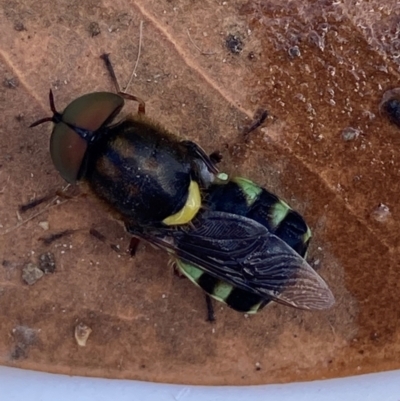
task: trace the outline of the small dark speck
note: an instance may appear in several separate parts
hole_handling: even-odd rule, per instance
[[[27,357],[27,352],[25,348],[18,345],[16,345],[11,354],[11,359],[16,360],[26,359]]]
[[[296,45],[288,49],[288,53],[291,58],[296,58],[301,56],[300,48]]]
[[[50,274],[55,272],[56,266],[54,254],[51,252],[46,252],[48,253],[44,253],[39,256],[39,269],[45,273],[46,274]]]
[[[10,89],[14,89],[18,87],[19,85],[19,81],[14,77],[10,77],[12,78],[5,78],[3,81],[4,88],[5,87]]]
[[[24,119],[24,115],[23,113],[19,113],[19,114],[15,116],[15,118],[18,122],[22,122]]]
[[[6,268],[11,267],[12,263],[11,262],[7,260],[3,260],[2,262],[2,266]]]
[[[254,61],[258,58],[257,57],[256,54],[252,51],[248,53],[248,56],[247,56],[249,60]]]
[[[381,114],[385,115],[389,120],[392,123],[400,127],[400,88],[394,88],[396,89],[389,90],[384,93],[380,107]]]
[[[140,367],[143,369],[147,368],[146,367],[146,365],[142,364]]]
[[[399,126],[400,128],[400,100],[396,99],[390,99],[384,106],[384,110],[386,111],[388,119],[393,123]]]
[[[234,54],[238,54],[242,51],[244,46],[242,41],[239,37],[235,35],[229,34],[226,39],[225,44],[226,42],[226,46],[230,52]]]
[[[90,36],[93,37],[98,36],[101,32],[99,24],[96,22],[91,22],[88,28]]]
[[[262,368],[258,366],[257,368],[256,366],[256,371],[260,371],[261,369]]]
[[[19,32],[24,31],[26,31],[27,30],[23,23],[20,21],[16,21],[14,24],[14,30]]]
[[[13,339],[15,343],[15,346],[11,353],[11,359],[17,360],[24,359],[28,357],[28,352],[30,347],[36,344],[37,340],[37,331],[27,326],[17,326],[13,328],[11,334]]]
[[[379,334],[376,332],[372,332],[370,335],[370,339],[373,341],[378,341],[379,339]]]

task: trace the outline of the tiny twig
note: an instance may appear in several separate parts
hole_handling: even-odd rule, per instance
[[[216,53],[217,52],[206,52],[201,50],[196,44],[191,37],[189,30],[187,28],[187,34],[189,38],[189,39],[193,45],[200,53],[200,54],[205,55],[212,55]]]
[[[124,90],[124,92],[126,92],[132,81],[134,76],[136,77],[136,69],[137,69],[141,53],[142,41],[143,22],[144,21],[140,21],[139,36],[139,44],[137,57],[135,65],[129,80]]]

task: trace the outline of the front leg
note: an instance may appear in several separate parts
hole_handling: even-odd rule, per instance
[[[206,321],[210,322],[211,323],[215,321],[215,314],[213,306],[211,297],[207,294],[205,294],[206,305],[207,309],[207,317]]]

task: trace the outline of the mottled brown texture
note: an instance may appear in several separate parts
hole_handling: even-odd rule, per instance
[[[395,0],[365,2],[356,6],[353,0],[337,3],[327,0],[287,2],[265,1],[194,2],[189,0],[163,1],[58,1],[56,7],[49,1],[0,1],[0,117],[0,364],[78,375],[203,384],[246,384],[283,382],[341,376],[400,367],[399,297],[399,254],[400,130],[378,113],[384,91],[398,86],[399,77],[394,35],[400,9]],[[49,126],[28,130],[27,125],[49,114],[48,91],[52,87],[59,110],[82,93],[113,89],[99,55],[109,51],[122,84],[128,80],[136,60],[140,20],[144,21],[142,51],[131,92],[146,100],[146,114],[169,129],[197,142],[209,152],[219,149],[224,157],[222,169],[251,178],[279,195],[305,216],[314,233],[308,257],[333,290],[338,304],[329,312],[309,313],[274,304],[249,318],[216,304],[216,324],[207,323],[203,294],[188,281],[174,277],[164,254],[142,244],[132,260],[124,251],[119,254],[88,233],[92,226],[125,251],[131,239],[98,201],[89,196],[76,196],[21,225],[17,215],[18,205],[59,190],[64,184],[52,165],[48,150]],[[22,280],[22,267],[47,251],[55,255],[56,270],[29,287]],[[258,108],[267,108],[271,116],[246,144],[240,134]],[[77,346],[73,330],[81,321],[93,330],[85,348]],[[240,38],[242,51],[232,54],[225,45],[228,35]],[[66,230],[75,232],[46,246],[40,238]],[[343,140],[343,131],[352,128],[360,132],[351,140]],[[23,220],[43,209],[45,204],[20,215]],[[47,221],[50,229],[45,232],[39,222]],[[125,112],[136,112],[136,105],[128,105]],[[101,34],[93,36],[93,25]]]

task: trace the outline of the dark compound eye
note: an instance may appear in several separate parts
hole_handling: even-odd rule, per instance
[[[380,109],[381,113],[387,117],[391,123],[395,124],[400,128],[400,88],[394,88],[396,89],[389,90],[385,92],[380,105]]]
[[[66,108],[56,123],[51,136],[50,143],[50,151],[53,162],[62,177],[69,183],[75,183],[79,178],[79,173],[86,150],[88,145],[87,138],[83,138],[78,131],[85,131],[92,134],[103,126],[111,122],[120,111],[124,104],[123,98],[119,95],[108,92],[98,92],[84,95],[70,103]],[[73,127],[77,128],[75,131]]]
[[[62,115],[62,121],[80,128],[92,131],[96,131],[102,126],[111,122],[120,111],[124,104],[124,99],[120,96],[116,94],[108,92],[94,92],[82,96],[72,102],[67,106]]]
[[[54,165],[64,179],[70,183],[75,183],[78,179],[79,172],[87,147],[87,141],[83,139],[71,128],[62,122],[60,122],[54,127],[50,141],[50,152],[52,159]]]

